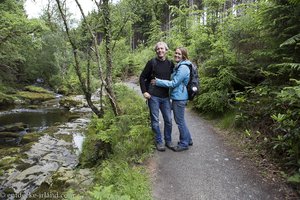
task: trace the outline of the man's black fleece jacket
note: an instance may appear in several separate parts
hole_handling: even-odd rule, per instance
[[[163,61],[160,60],[156,58],[153,59],[156,59],[156,63],[151,60],[148,61],[145,67],[140,76],[139,83],[140,81],[140,86],[142,93],[148,92],[151,95],[156,96],[161,98],[165,98],[169,96],[169,88],[166,88],[154,86],[150,84],[150,86],[149,83],[151,79],[157,78],[165,80],[170,80],[171,74],[174,67],[174,66],[173,62],[172,62],[167,59]],[[149,85],[148,89],[147,85]]]

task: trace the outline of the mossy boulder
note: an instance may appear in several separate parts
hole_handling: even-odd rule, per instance
[[[28,133],[23,136],[22,140],[22,144],[33,143],[37,142],[41,136],[42,135],[35,132],[31,132],[33,133]]]
[[[17,96],[20,98],[25,100],[30,103],[35,104],[48,100],[55,99],[55,95],[54,94],[44,93],[31,92],[25,91],[19,91],[18,93],[17,91]]]
[[[10,95],[5,94],[1,92],[0,93],[0,107],[4,107],[8,105],[13,105],[14,103],[14,98]]]
[[[55,94],[52,92],[45,89],[41,87],[33,86],[26,86],[24,89],[24,91],[18,91],[16,94],[17,97],[22,99],[28,102],[29,103],[33,104],[37,104],[44,101],[48,100],[55,99]]]
[[[0,168],[2,168],[13,163],[17,160],[17,157],[6,156],[0,159]]]
[[[73,96],[69,96],[61,98],[59,102],[61,106],[65,107],[66,108],[78,107],[82,106],[82,100],[79,100],[77,99]]]
[[[16,138],[20,137],[19,133],[13,132],[0,132],[0,139],[7,138]]]
[[[24,89],[26,91],[37,93],[39,93],[52,94],[54,93],[41,87],[31,85],[29,86],[25,86]]]
[[[9,124],[8,125],[2,126],[0,127],[0,131],[3,132],[17,132],[24,131],[27,127],[28,129],[28,125],[21,122],[17,123]]]

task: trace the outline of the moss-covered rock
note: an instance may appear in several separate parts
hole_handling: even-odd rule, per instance
[[[54,93],[41,87],[31,85],[29,86],[25,86],[24,90],[27,91],[37,93],[41,93],[52,94]]]
[[[17,92],[17,94],[18,97],[23,99],[29,102],[30,103],[37,104],[35,103],[40,103],[40,102],[52,99],[55,99],[55,95],[50,93],[44,93],[32,92],[25,91],[21,91]]]
[[[22,141],[21,143],[24,144],[35,142],[39,141],[38,140],[41,136],[42,135],[35,132],[32,133],[28,133],[23,136]]]
[[[5,132],[15,132],[24,131],[27,127],[28,129],[28,125],[21,122],[17,122],[19,123],[10,124],[3,126],[0,128],[0,131]]]
[[[61,98],[59,102],[61,106],[68,108],[77,107],[81,105],[82,105],[82,100],[79,100],[72,96],[69,96]]]
[[[15,162],[17,159],[16,157],[6,156],[0,159],[0,168],[6,167],[7,166]]]
[[[20,137],[19,133],[13,132],[0,132],[0,139],[7,138],[16,138]]]
[[[8,105],[13,105],[14,103],[14,98],[10,95],[5,94],[1,92],[0,93],[0,107],[4,107]]]

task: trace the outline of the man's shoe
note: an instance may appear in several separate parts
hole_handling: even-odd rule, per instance
[[[165,151],[166,150],[163,144],[161,143],[157,143],[156,145],[156,149],[159,151]]]
[[[172,149],[176,146],[171,142],[167,142],[165,145],[167,148]]]
[[[187,147],[183,147],[178,145],[178,146],[173,147],[172,150],[176,152],[179,152],[190,149]]]

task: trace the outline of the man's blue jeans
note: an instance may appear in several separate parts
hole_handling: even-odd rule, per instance
[[[155,134],[155,139],[156,143],[163,143],[162,137],[159,125],[159,109],[161,112],[163,117],[164,123],[164,139],[166,143],[167,143],[172,141],[171,137],[172,127],[171,108],[171,105],[169,97],[165,98],[163,98],[157,97],[152,95],[150,99],[148,101],[148,105],[150,110],[151,124],[152,129]]]
[[[184,118],[185,112],[185,108],[187,104],[187,101],[185,100],[172,100],[172,107],[175,121],[178,126],[179,131],[180,135],[180,140],[178,145],[184,147],[188,147],[191,139],[191,135],[185,121],[185,116]]]

